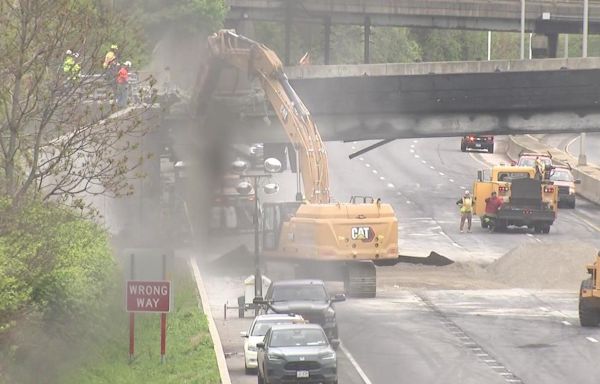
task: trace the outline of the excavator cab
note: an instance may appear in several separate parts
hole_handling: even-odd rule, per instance
[[[373,204],[375,201],[375,199],[371,196],[351,196],[350,203],[351,204]]]
[[[285,202],[271,203],[263,203],[263,246],[264,250],[276,250],[280,244],[280,240],[283,224],[290,221],[297,211],[302,202]]]

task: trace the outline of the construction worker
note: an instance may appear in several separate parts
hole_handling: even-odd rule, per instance
[[[103,67],[105,71],[105,77],[107,85],[110,89],[112,93],[109,97],[112,99],[117,97],[117,87],[116,80],[119,69],[118,62],[118,46],[114,43],[110,48],[106,55],[103,63]]]
[[[131,61],[126,61],[121,67],[118,72],[116,80],[117,88],[117,105],[120,107],[124,107],[127,105],[128,97],[128,90],[129,72],[131,65]]]
[[[114,44],[110,46],[110,50],[106,53],[104,62],[103,63],[103,67],[106,71],[107,70],[112,66],[117,64],[118,60],[118,45]]]
[[[497,194],[494,190],[491,194],[491,196],[485,199],[486,204],[484,217],[483,215],[482,219],[487,225],[490,231],[493,231],[495,224],[498,211],[503,204],[503,200],[497,196]]]
[[[536,172],[536,176],[541,180],[543,180],[545,176],[545,163],[538,157],[540,156],[536,156],[535,162]]]
[[[473,200],[468,190],[465,190],[463,197],[455,203],[460,207],[461,218],[460,225],[460,232],[463,233],[464,231],[464,225],[467,220],[467,231],[471,232],[472,215],[473,205]]]
[[[80,55],[76,52],[74,54],[71,50],[67,50],[65,59],[63,63],[63,72],[69,80],[76,80],[80,72],[81,68],[80,64],[76,61]]]

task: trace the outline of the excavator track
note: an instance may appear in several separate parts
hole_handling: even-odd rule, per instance
[[[347,295],[351,297],[370,298],[376,297],[376,268],[374,263],[368,259],[364,261],[357,261],[347,262],[345,266],[344,287]]]

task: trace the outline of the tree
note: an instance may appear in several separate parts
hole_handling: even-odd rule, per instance
[[[128,21],[103,8],[94,0],[0,0],[0,182],[0,194],[8,197],[16,207],[27,197],[35,196],[45,200],[56,196],[72,201],[84,193],[117,195],[130,192],[128,178],[141,160],[131,157],[137,146],[136,141],[146,130],[142,120],[146,108],[128,109],[110,118],[105,117],[114,111],[93,100],[91,95],[106,85],[101,64],[108,45],[118,43],[121,51],[127,51],[128,40],[115,41],[113,31],[127,30]],[[77,72],[66,70],[63,62],[68,49],[79,54],[75,59],[80,68]]]
[[[146,30],[150,35],[154,43],[167,32],[177,31],[184,34],[203,33],[211,32],[221,27],[227,10],[224,0],[137,0],[126,3],[127,9],[138,9],[138,15]]]

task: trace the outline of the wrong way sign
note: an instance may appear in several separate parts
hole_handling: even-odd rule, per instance
[[[126,286],[126,306],[128,312],[157,312],[164,313],[170,311],[171,281],[133,281],[129,280]]]

